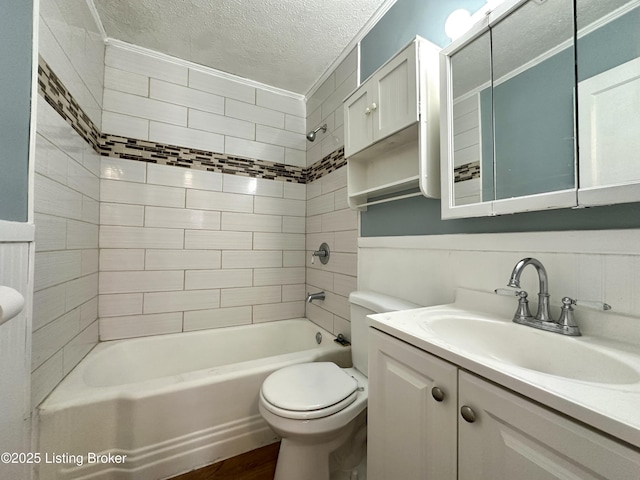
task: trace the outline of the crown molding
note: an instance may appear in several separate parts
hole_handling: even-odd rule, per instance
[[[104,42],[108,38],[103,24],[101,20],[94,2],[94,0],[86,0],[86,3],[90,11],[98,29]]]

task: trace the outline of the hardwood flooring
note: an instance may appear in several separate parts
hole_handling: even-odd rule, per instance
[[[280,443],[275,443],[205,467],[174,477],[169,480],[273,480]]]

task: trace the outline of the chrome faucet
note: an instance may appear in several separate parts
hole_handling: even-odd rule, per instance
[[[313,293],[308,293],[306,299],[306,303],[308,304],[312,302],[314,300],[324,300],[325,298],[325,293],[326,292],[322,291],[321,292]]]
[[[531,314],[528,307],[527,292],[522,290],[518,291],[503,289],[495,289],[496,293],[502,295],[514,295],[519,297],[518,308],[513,318],[513,322],[552,332],[573,336],[580,336],[581,332],[573,314],[573,305],[579,305],[604,310],[610,310],[611,306],[606,303],[574,300],[568,297],[563,298],[561,312],[558,321],[553,320],[550,312],[548,286],[548,279],[546,270],[540,261],[534,258],[526,257],[517,263],[513,270],[507,286],[520,289],[520,277],[525,267],[531,265],[535,268],[539,278],[538,309],[535,319]]]

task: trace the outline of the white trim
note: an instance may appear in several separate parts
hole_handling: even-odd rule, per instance
[[[120,48],[135,53],[171,63],[210,75],[239,83],[245,85],[274,93],[297,100],[307,101],[304,95],[275,87],[242,77],[208,67],[186,60],[132,44],[109,37],[105,41],[105,45]]]
[[[539,252],[556,253],[611,254],[640,255],[640,229],[615,230],[561,231],[472,234],[455,234],[416,236],[366,237],[359,237],[358,242],[359,249],[365,249],[370,248],[463,251],[504,252]]]
[[[94,0],[86,0],[87,5],[97,26],[103,40],[105,43],[108,37],[105,29],[95,5]]]
[[[28,208],[27,221],[33,224],[34,220],[35,188],[34,184],[35,176],[35,169],[37,129],[37,113],[40,96],[38,92],[38,74],[39,52],[39,33],[40,11],[39,0],[33,1],[32,44],[32,60],[31,83],[30,120],[28,166]],[[35,239],[31,233],[31,240]],[[0,232],[2,228],[0,225]]]
[[[360,42],[373,28],[377,23],[388,11],[395,4],[397,0],[385,0],[372,16],[352,39],[343,50],[341,54],[331,63],[325,71],[310,88],[305,95],[306,100],[311,98],[324,82],[350,53],[354,48],[358,48],[357,84],[360,85]]]
[[[0,220],[0,243],[9,242],[32,242],[35,238],[35,226],[33,223],[21,222],[16,222]]]
[[[577,37],[579,39],[589,34],[603,26],[621,17],[632,10],[639,6],[640,6],[640,0],[635,2],[630,2],[607,14],[590,24],[578,30]]]

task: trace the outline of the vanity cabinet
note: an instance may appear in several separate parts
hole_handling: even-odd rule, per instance
[[[483,480],[510,479],[545,480],[560,478],[623,480],[640,478],[640,452],[536,403],[391,336],[370,328],[368,443],[368,477],[373,480],[393,480],[400,478],[407,480]],[[432,395],[433,386],[445,393],[439,403]]]
[[[403,49],[378,70],[344,101],[345,156],[348,161],[348,193],[349,205],[356,210],[366,208],[370,198],[405,191],[419,186],[421,192],[415,193],[438,198],[440,191],[439,168],[439,85],[438,57],[440,49],[418,36],[408,46]]]

